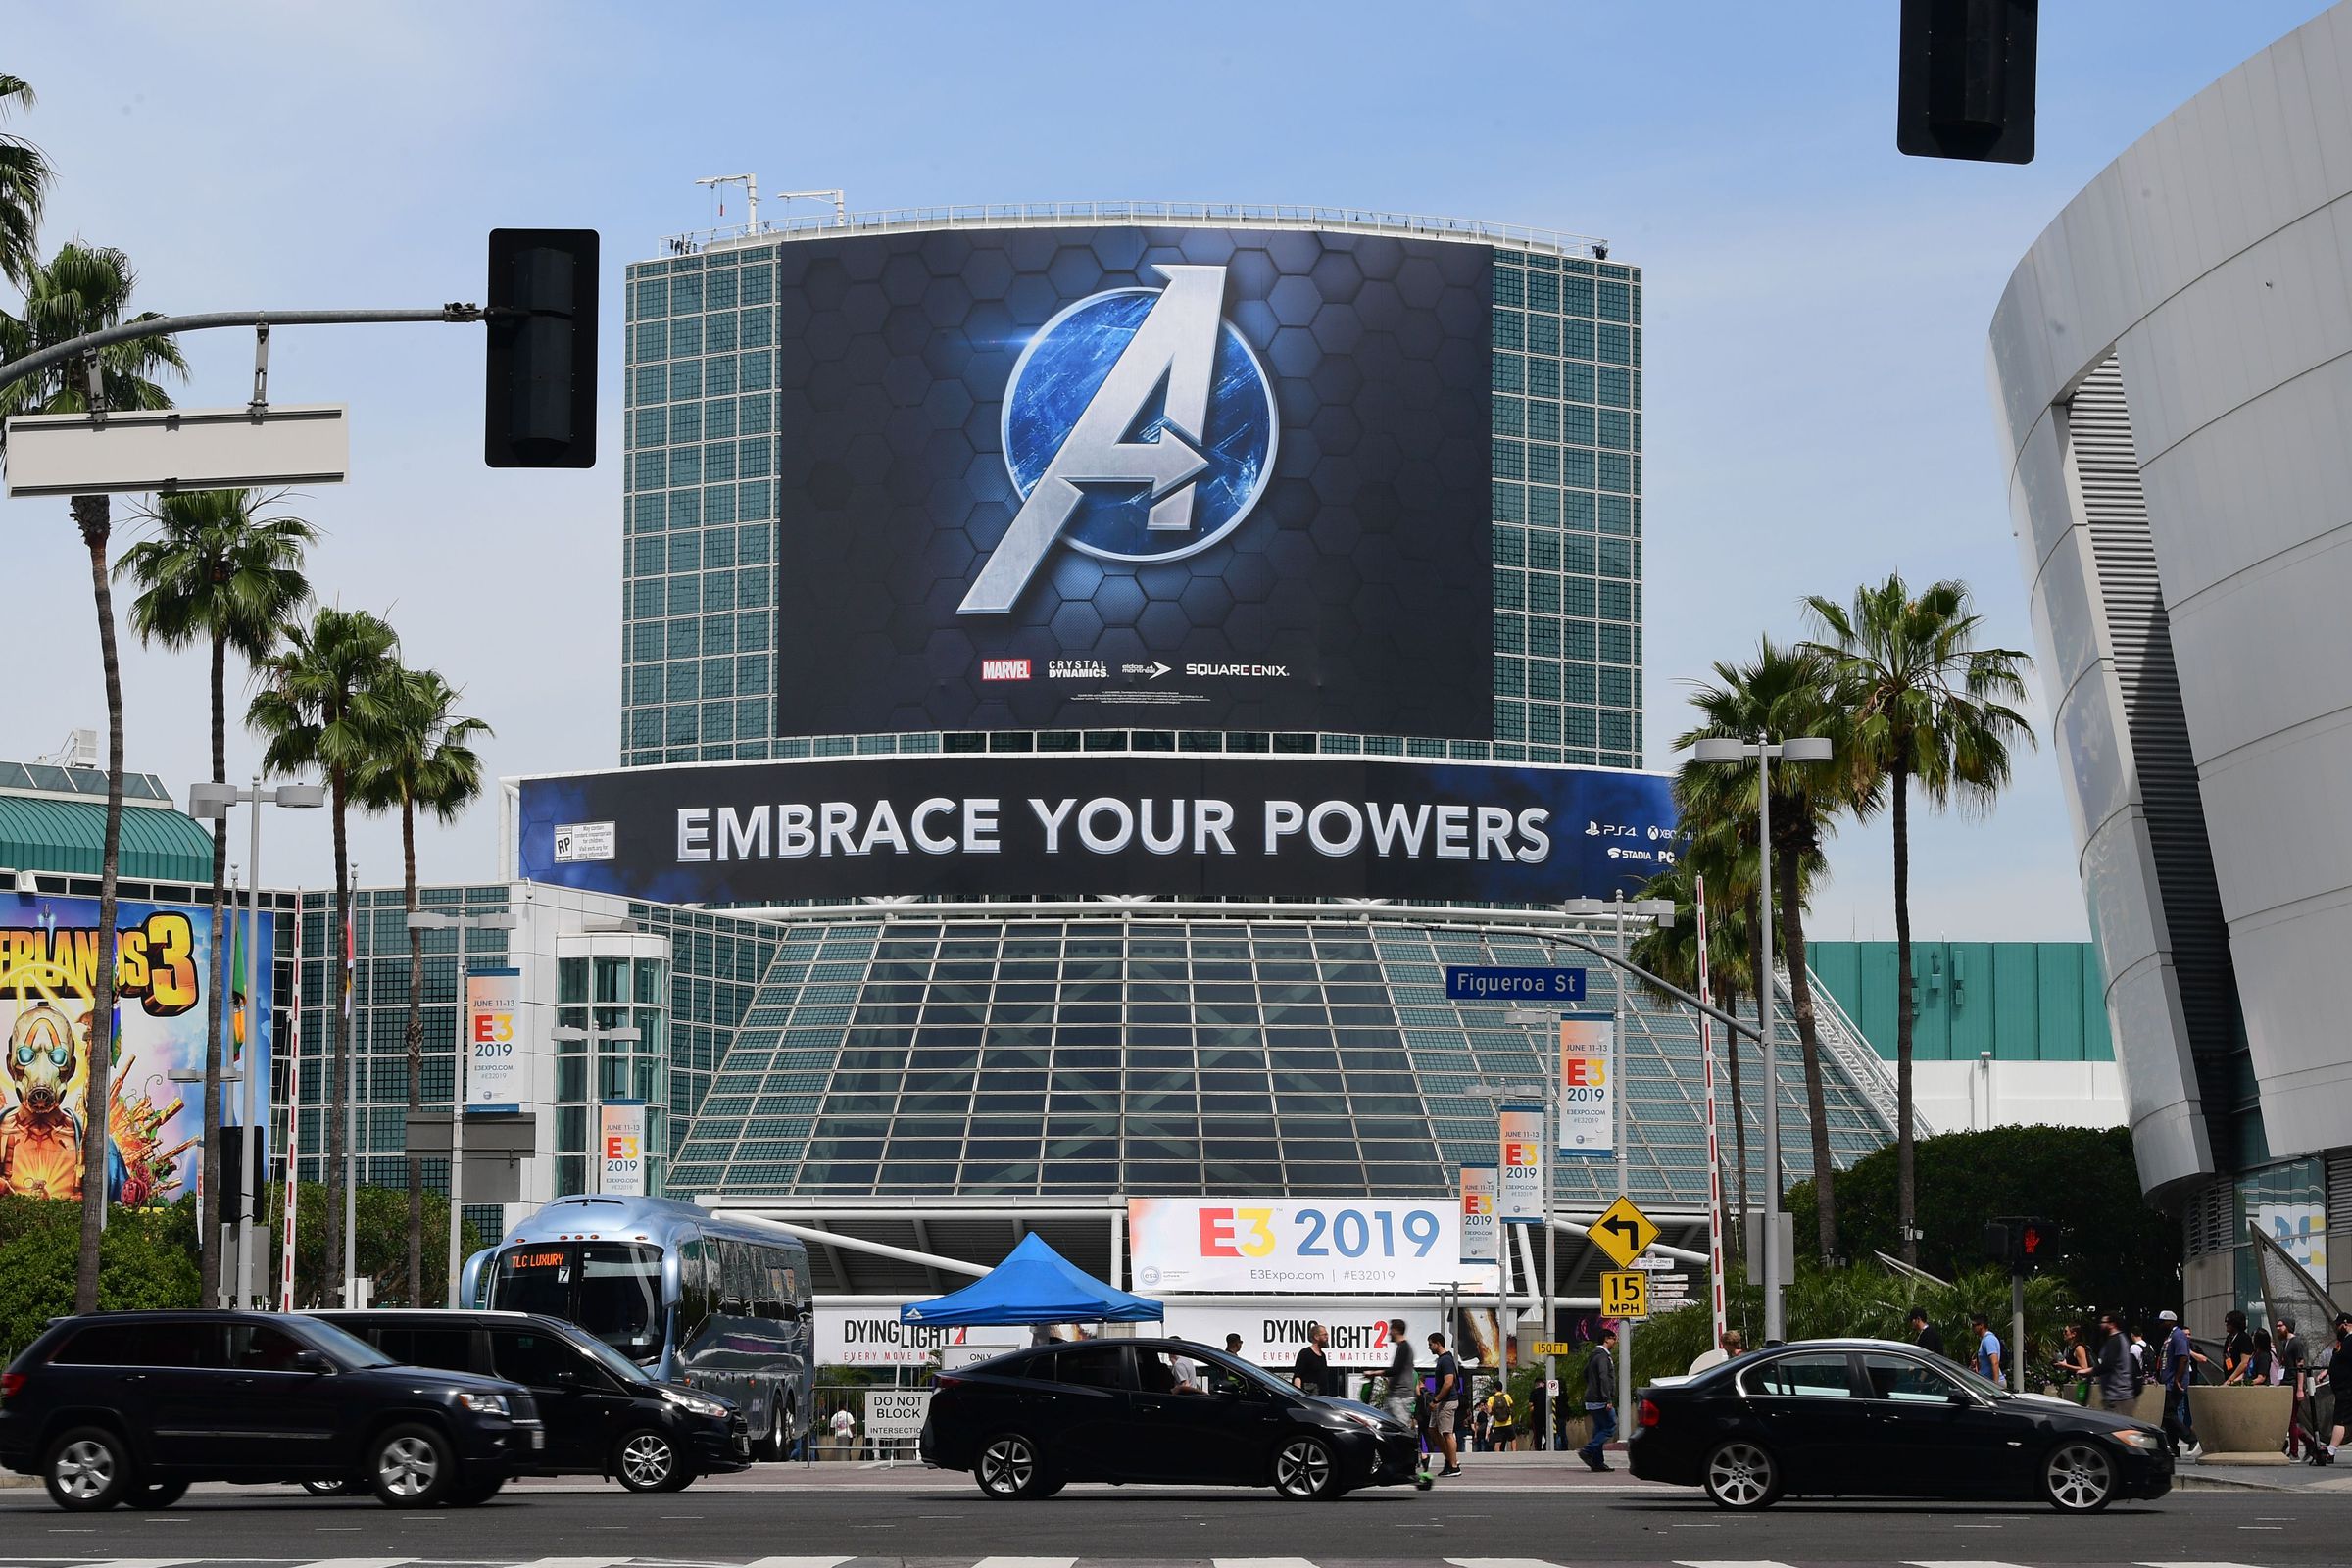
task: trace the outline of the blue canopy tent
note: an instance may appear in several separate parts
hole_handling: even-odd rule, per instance
[[[1164,1318],[1161,1304],[1108,1286],[1076,1268],[1036,1234],[1028,1234],[997,1268],[964,1289],[930,1300],[909,1303],[902,1308],[903,1323],[927,1325],[1033,1325],[1099,1322],[1156,1322]]]

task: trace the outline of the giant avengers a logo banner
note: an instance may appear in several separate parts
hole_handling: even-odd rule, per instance
[[[1616,770],[1344,758],[1077,756],[975,755],[671,766],[523,780],[519,798],[519,876],[665,903],[737,905],[902,894],[995,894],[1394,898],[1538,904],[1635,889],[1674,860],[1679,841],[1668,779]]]
[[[779,247],[777,734],[801,735],[941,729],[1113,727],[1315,730],[1488,738],[1492,732],[1489,507],[1490,252],[1481,245],[1317,232],[1126,227],[937,232],[787,242]]]

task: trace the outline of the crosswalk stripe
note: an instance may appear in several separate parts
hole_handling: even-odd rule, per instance
[[[1680,1560],[1676,1568],[1790,1568],[1790,1565],[1774,1560]]]
[[[1904,1568],[2020,1568],[2020,1565],[1974,1559],[1961,1560],[1914,1560],[1907,1563]]]
[[[980,1559],[972,1568],[1074,1568],[1076,1557],[1011,1556],[991,1556]]]
[[[1211,1558],[1213,1568],[1319,1568],[1312,1560],[1301,1557],[1279,1557]]]
[[[1453,1568],[1559,1568],[1559,1566],[1544,1559],[1495,1557],[1492,1558],[1447,1558],[1443,1560]]]
[[[2142,1562],[2136,1568],[2251,1568],[2251,1565],[2230,1562],[2172,1562],[2152,1563]]]
[[[847,1556],[769,1556],[753,1560],[745,1568],[838,1568],[854,1559]]]
[[[397,1568],[416,1559],[410,1558],[350,1557],[314,1560],[300,1564],[298,1568]]]

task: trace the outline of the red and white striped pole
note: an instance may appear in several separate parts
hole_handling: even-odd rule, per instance
[[[1728,1326],[1723,1246],[1724,1199],[1717,1122],[1716,1068],[1711,1017],[1701,1012],[1698,1023],[1704,1063],[1706,1147],[1710,1186],[1709,1246],[1714,1345],[1721,1346]],[[1703,877],[1693,874],[1697,952],[1697,993],[1701,1004],[1712,1005],[1706,904]]]

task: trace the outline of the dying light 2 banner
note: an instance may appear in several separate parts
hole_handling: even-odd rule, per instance
[[[226,959],[226,1068],[257,1072],[262,1123],[267,1126],[274,920],[261,916],[257,952],[248,952],[242,917],[226,950],[216,944],[209,908],[124,902],[119,906],[112,1100],[107,1165],[110,1198],[129,1205],[169,1202],[195,1189],[200,1161],[202,1085],[172,1082],[173,1071],[203,1071],[210,998]],[[90,1030],[98,958],[96,900],[35,896],[0,900],[0,1025],[6,1028],[6,1059],[0,1066],[0,1194],[79,1200],[89,1127]],[[242,1122],[242,1088],[224,1091],[223,1120]]]

